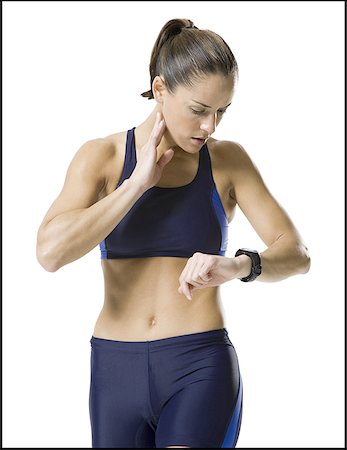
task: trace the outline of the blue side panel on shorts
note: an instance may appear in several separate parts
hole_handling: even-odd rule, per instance
[[[243,388],[242,379],[240,374],[240,385],[238,395],[234,412],[226,433],[224,440],[220,448],[235,448],[236,443],[238,438],[241,423],[242,415],[242,410]]]

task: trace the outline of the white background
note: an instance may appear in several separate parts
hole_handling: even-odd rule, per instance
[[[239,64],[240,79],[233,103],[213,136],[217,139],[234,140],[244,146],[258,167],[269,189],[286,210],[302,235],[311,255],[311,268],[308,274],[294,276],[277,283],[256,282],[247,284],[234,280],[221,286],[226,325],[237,352],[244,385],[243,419],[237,447],[342,447],[344,443],[344,43],[344,2],[246,2],[3,2],[3,402],[3,447],[91,447],[88,401],[90,376],[90,338],[103,301],[103,280],[98,246],[83,257],[53,273],[45,272],[36,259],[36,233],[45,213],[62,188],[67,168],[77,150],[85,141],[129,129],[141,123],[156,105],[139,95],[150,88],[148,65],[153,44],[162,26],[171,18],[190,18],[200,29],[209,29],[221,35],[230,46]],[[238,247],[267,248],[238,208],[235,217],[229,226],[229,246],[227,256],[233,256]]]

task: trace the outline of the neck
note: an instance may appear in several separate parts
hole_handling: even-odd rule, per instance
[[[135,128],[137,147],[139,150],[147,142],[154,126],[156,119],[156,115],[158,111],[160,111],[158,107],[155,107],[154,109],[144,122]],[[177,156],[184,155],[187,153],[175,143],[170,133],[166,128],[164,132],[163,136],[157,148],[158,159],[162,156],[164,152],[170,148],[172,148],[175,153],[173,157],[174,158]]]

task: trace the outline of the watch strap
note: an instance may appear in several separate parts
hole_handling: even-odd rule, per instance
[[[261,273],[262,272],[261,259],[259,254],[257,250],[254,250],[246,248],[239,248],[235,254],[235,257],[244,254],[250,257],[252,262],[251,271],[249,275],[240,279],[241,281],[246,282],[254,281]]]

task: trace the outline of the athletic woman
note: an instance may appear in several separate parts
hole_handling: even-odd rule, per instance
[[[225,327],[220,295],[220,285],[231,280],[274,282],[309,271],[310,257],[301,237],[288,215],[268,190],[257,168],[244,148],[234,141],[213,139],[212,135],[232,102],[238,76],[238,67],[233,54],[226,42],[213,31],[199,29],[188,19],[172,19],[163,26],[153,47],[150,64],[151,89],[140,95],[155,100],[154,109],[140,125],[84,143],[74,157],[68,169],[63,189],[46,214],[38,232],[37,257],[42,267],[52,272],[80,258],[99,245],[105,290],[104,301],[91,338],[91,375],[89,404],[93,447],[112,448],[199,448],[235,447],[241,429],[243,386],[236,352]],[[228,228],[238,205],[267,247],[262,253],[252,249],[240,248],[233,257],[226,257]]]

